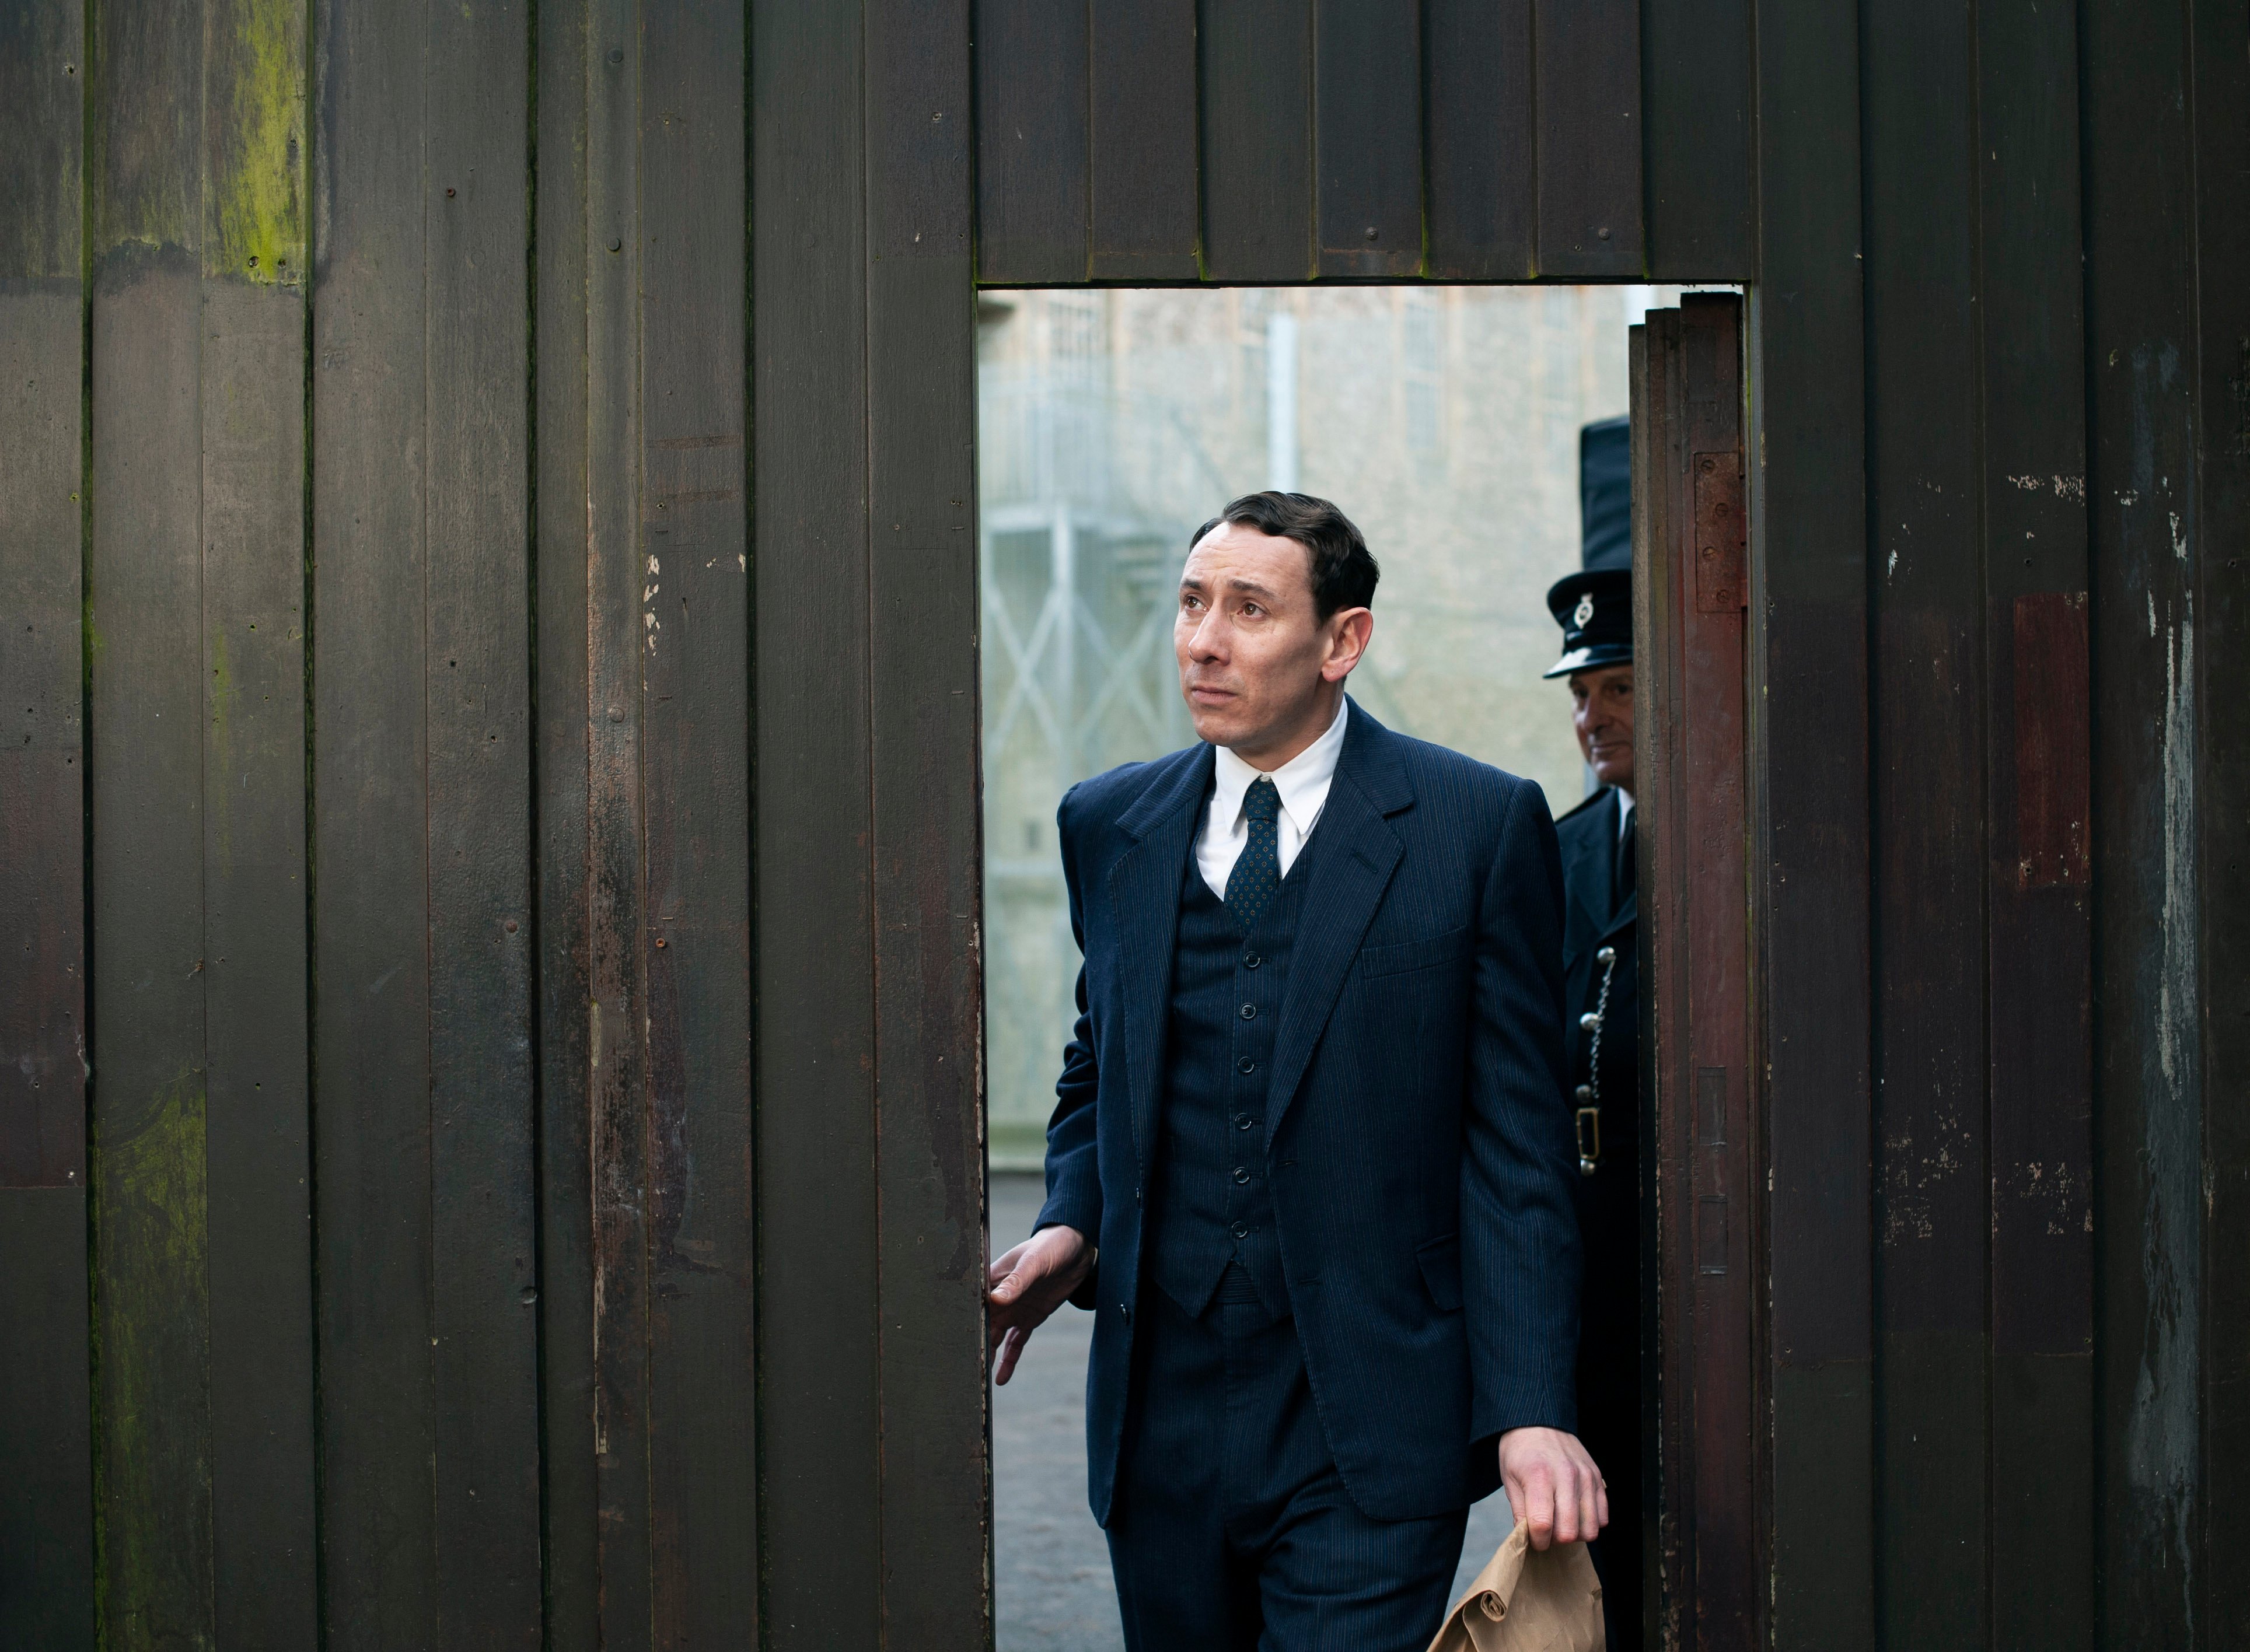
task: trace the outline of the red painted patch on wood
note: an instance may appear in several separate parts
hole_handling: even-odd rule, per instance
[[[1728,613],[1745,607],[1747,600],[1745,491],[1741,452],[1698,452],[1694,459],[1693,493],[1695,585],[1698,613]]]

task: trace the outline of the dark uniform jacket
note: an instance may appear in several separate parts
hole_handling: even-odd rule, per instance
[[[1308,866],[1253,1160],[1266,1181],[1286,1285],[1322,1429],[1348,1491],[1363,1513],[1378,1519],[1426,1518],[1459,1510],[1497,1482],[1492,1438],[1519,1425],[1571,1428],[1578,1263],[1562,1040],[1562,878],[1553,824],[1539,788],[1452,752],[1391,733],[1354,705],[1330,792],[1303,853]],[[1148,1197],[1155,1174],[1181,881],[1211,786],[1213,749],[1203,745],[1083,781],[1066,796],[1058,816],[1073,926],[1083,953],[1077,1019],[1048,1135],[1046,1223],[1068,1223],[1099,1242],[1087,1399],[1090,1504],[1107,1521],[1128,1406]]]
[[[1640,1134],[1637,898],[1620,875],[1619,856],[1631,854],[1631,841],[1620,843],[1620,799],[1613,788],[1602,789],[1556,823],[1567,892],[1564,954],[1572,1108],[1598,1103],[1599,1153],[1591,1174],[1572,1176],[1584,1251],[1580,1349],[1577,1384],[1581,1438],[1602,1470],[1610,1490],[1612,1522],[1595,1553],[1602,1570],[1612,1649],[1639,1645],[1642,1320],[1639,1160]],[[1603,1017],[1596,1091],[1595,1037],[1580,1019],[1599,1009]],[[1614,951],[1606,1008],[1601,1007],[1605,947]],[[1592,1145],[1592,1132],[1582,1131],[1581,1146]]]
[[[1616,960],[1600,1044],[1601,1160],[1627,1173],[1622,1180],[1598,1173],[1595,1179],[1631,1201],[1635,1194],[1632,1175],[1638,1144],[1639,1029],[1636,896],[1628,889],[1618,900],[1620,841],[1619,796],[1614,788],[1605,788],[1562,817],[1556,827],[1567,896],[1563,950],[1571,1091],[1591,1082],[1594,1036],[1578,1024],[1581,1015],[1597,1010],[1605,972],[1598,955],[1605,946],[1615,949]]]

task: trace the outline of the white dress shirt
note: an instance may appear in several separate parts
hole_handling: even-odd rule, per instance
[[[1630,826],[1634,805],[1634,799],[1632,794],[1620,788],[1618,792],[1619,807],[1618,823],[1618,838],[1622,840]]]
[[[1280,798],[1276,846],[1281,875],[1285,878],[1315,825],[1328,796],[1348,724],[1349,699],[1342,696],[1333,723],[1310,747],[1267,775],[1225,747],[1216,749],[1214,792],[1196,851],[1200,875],[1214,895],[1224,900],[1228,878],[1247,841],[1246,792],[1260,775],[1273,780]]]

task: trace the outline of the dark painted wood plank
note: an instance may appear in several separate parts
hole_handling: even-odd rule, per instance
[[[1747,282],[1756,273],[1755,134],[1756,102],[1751,59],[1751,8],[1747,0],[1641,0],[1640,24],[1646,264],[1651,279],[1666,282]]]
[[[752,11],[756,538],[756,1025],[760,1418],[764,1632],[772,1648],[879,1644],[882,1604],[880,1507],[880,1403],[869,767],[868,533],[865,176],[866,95],[859,19],[761,0]]]
[[[85,754],[81,661],[83,320],[77,279],[69,276],[0,276],[0,384],[10,391],[0,410],[0,447],[10,458],[0,472],[0,610],[10,634],[0,657],[0,832],[8,846],[0,861],[0,1187],[85,1187],[86,1117]]]
[[[1692,857],[1684,809],[1684,754],[1674,718],[1659,709],[1685,706],[1678,650],[1679,560],[1674,554],[1672,473],[1677,459],[1678,311],[1653,311],[1628,336],[1633,488],[1635,689],[1648,714],[1636,719],[1637,847],[1642,859],[1639,909],[1642,1095],[1649,1152],[1644,1161],[1645,1197],[1659,1215],[1646,1283],[1655,1301],[1653,1347],[1643,1350],[1675,1380],[1657,1388],[1653,1449],[1644,1458],[1650,1586],[1644,1597],[1648,1638],[1659,1646],[1688,1644],[1693,1637],[1697,1526],[1694,1516],[1696,1461],[1691,1429],[1694,1338],[1692,1271],[1666,1263],[1692,1253],[1692,1077],[1687,1047],[1689,974],[1685,869]]]
[[[305,747],[305,10],[284,0],[214,0],[204,17],[202,390],[204,989],[207,1031],[211,1460],[215,1619],[219,1644],[248,1648],[302,1647],[318,1639],[309,1147]]]
[[[1193,279],[1199,274],[1196,0],[1091,0],[1087,9],[1089,40],[1088,129],[1090,273],[1094,279],[1122,281]],[[917,139],[894,122],[895,141],[908,148],[921,148]],[[949,6],[938,14],[949,24],[956,17]],[[960,18],[959,33],[966,38],[967,21]]]
[[[1200,0],[1199,24],[1204,275],[1213,280],[1241,284],[1294,283],[1317,273],[1315,237],[1313,0]],[[980,33],[980,93],[984,83]],[[979,146],[980,176],[986,152]]]
[[[81,1187],[0,1187],[0,1253],[9,1259],[0,1274],[0,1322],[11,1328],[0,1357],[0,1640],[22,1652],[70,1652],[95,1644],[95,1587],[92,1439],[86,1403],[90,1387],[86,1193]]]
[[[1425,14],[1425,177],[1428,273],[1454,279],[1518,280],[1534,274],[1536,186],[1530,0],[1428,0]]]
[[[588,49],[598,59],[588,76],[586,369],[589,408],[584,567],[587,590],[589,953],[590,981],[590,1099],[594,1301],[594,1436],[597,1490],[599,1631],[604,1642],[635,1648],[653,1643],[653,1592],[649,1436],[645,946],[642,878],[643,564],[638,395],[641,236],[637,196],[643,63],[638,12],[628,0],[590,7]]]
[[[1641,64],[1638,0],[1534,0],[1537,174],[1537,268],[1543,278],[1638,277],[1643,273]]]
[[[1907,3],[1874,7],[1865,17],[1868,453],[1874,711],[1874,915],[1880,1352],[1878,1401],[1883,1449],[1881,1614],[1887,1636],[1929,1649],[1982,1647],[1987,1626],[1986,1481],[1963,1466],[1985,1461],[1985,1337],[1990,1246],[1984,1004],[1985,754],[1983,575],[1979,553],[1974,131],[1974,57],[1970,25],[1957,9]]]
[[[85,912],[83,897],[85,777],[82,688],[82,396],[81,231],[83,11],[75,0],[12,8],[0,53],[0,149],[20,159],[0,182],[0,593],[8,639],[0,666],[0,830],[9,849],[0,860],[0,1187],[85,1187]]]
[[[2095,1412],[2093,1356],[2028,1353],[2001,1349],[1992,1355],[1991,1409],[1993,1616],[1992,1645],[2012,1649],[2095,1646],[2094,1600],[2099,1573],[2085,1562],[2100,1458],[2088,1433]]]
[[[200,353],[202,15],[187,10],[100,11],[92,48],[100,113],[93,190],[89,729],[93,785],[93,1148],[103,1614],[113,1639],[194,1644],[212,1635],[204,991]]]
[[[1419,273],[1423,265],[1423,130],[1420,7],[1412,0],[1315,0],[1318,272],[1323,276],[1395,277]]]
[[[920,111],[961,107],[970,93],[966,1],[886,0],[868,13],[868,393],[872,813],[876,971],[876,1180],[880,1231],[882,1579],[885,1644],[896,1647],[981,1649],[990,1635],[982,1145],[979,1113],[981,836],[975,471],[975,334],[970,260],[970,155]]]
[[[2127,1650],[2190,1644],[2200,1628],[2206,1473],[2199,1423],[2205,1363],[2204,1086],[2201,1041],[2179,1036],[2179,1007],[2200,997],[2198,922],[2189,902],[2205,875],[2194,790],[2199,671],[2209,632],[2177,533],[2191,523],[2199,439],[2195,378],[2180,367],[2195,357],[2195,202],[2189,144],[2185,12],[2088,0],[2079,7],[2086,273],[2089,548],[2095,759],[2093,817],[2098,1387],[2102,1445],[2100,1521],[2106,1539],[2097,1644]]]
[[[1044,0],[977,0],[977,278],[987,284],[1047,285],[1083,282],[1089,275],[1089,10],[1085,4],[1057,5]]]
[[[1769,1357],[1772,1362],[1772,1645],[1793,1652],[1874,1647],[1869,887],[1864,389],[1858,37],[1855,19],[1839,12],[1767,7],[1758,13],[1760,238],[1764,283],[1750,291],[1752,699],[1753,924],[1761,936],[1765,1125],[1770,1157]]]
[[[1976,20],[1977,193],[1975,215],[1980,294],[1988,826],[1986,998],[1991,1169],[1991,1641],[2001,1647],[2091,1648],[2095,1628],[2096,1420],[2092,1408],[2093,1228],[2090,779],[2092,700],[2088,654],[2084,331],[2075,18],[2070,9],[1982,8]]]
[[[18,158],[0,180],[0,1643],[28,1652],[72,1652],[94,1642],[95,1587],[87,1226],[83,582],[82,96],[86,83],[83,10],[74,0],[11,7],[0,24],[0,150]]]
[[[1759,1165],[1750,1078],[1750,938],[1739,892],[1747,883],[1745,635],[1741,584],[1721,586],[1706,578],[1713,550],[1723,558],[1743,530],[1740,303],[1732,296],[1686,299],[1681,310],[1667,527],[1677,571],[1672,582],[1681,718],[1677,799],[1689,853],[1679,863],[1687,899],[1688,1023],[1678,1050],[1693,1081],[1675,1092],[1690,1114],[1687,1186],[1695,1232],[1674,1254],[1692,1300],[1693,1515],[1696,1528],[1694,1621],[1699,1644],[1743,1648],[1761,1642],[1763,1548],[1754,1439],[1764,1406],[1754,1355]]]
[[[1660,1597],[1650,1605],[1660,1631],[1688,1644],[1749,1647],[1761,1639],[1763,1541],[1755,1446],[1764,1384],[1755,1362],[1759,1169],[1750,1079],[1750,941],[1740,894],[1747,878],[1745,633],[1741,582],[1720,589],[1707,570],[1743,529],[1740,301],[1731,296],[1688,299],[1681,310],[1653,311],[1634,350],[1637,546],[1636,681],[1646,680],[1648,776],[1640,791],[1648,822],[1647,983],[1648,1075],[1658,1135],[1653,1166],[1659,1213],[1657,1296],[1662,1358],[1656,1518]]]
[[[528,562],[528,21],[521,3],[429,7],[424,88],[425,561],[420,593],[427,799],[431,1353],[435,1407],[435,1609],[443,1641],[529,1648],[541,1641],[531,976],[530,578]]]
[[[641,707],[646,923],[638,940],[646,984],[651,1529],[654,1641],[660,1648],[758,1643],[758,1474],[750,1043],[749,780],[746,291],[745,10],[716,3],[651,10],[644,20],[640,142],[642,478]],[[966,100],[912,112],[920,124],[966,129]]]
[[[2198,788],[2205,852],[2202,972],[2209,995],[2201,1022],[2210,1108],[2205,1128],[2206,1254],[2217,1259],[2240,1256],[2250,1244],[2250,1120],[2239,1099],[2250,1091],[2250,1030],[2244,1014],[2250,958],[2243,931],[2250,912],[2250,878],[2240,851],[2250,798],[2242,758],[2250,743],[2239,684],[2247,667],[2246,623],[2250,622],[2250,577],[2242,552],[2250,546],[2250,225],[2242,209],[2250,177],[2250,24],[2240,8],[2199,3],[2192,10],[2194,138],[2196,145],[2198,417],[2204,435],[2195,514],[2201,541],[2193,547],[2204,629]],[[2206,1587],[2201,1618],[2212,1645],[2250,1641],[2250,1581],[2238,1559],[2250,1541],[2250,1284],[2224,1261],[2212,1269],[2205,1309],[2205,1450],[2210,1490],[2202,1565]]]
[[[431,1184],[425,581],[428,500],[425,221],[442,209],[444,180],[425,178],[427,18],[421,5],[328,7],[318,21],[313,318],[313,781],[316,1249],[321,1384],[322,1607],[327,1644],[337,1652],[428,1647],[436,1642],[437,1541],[432,1474],[438,1447],[431,1291]]]
[[[85,8],[79,0],[22,0],[0,17],[0,134],[4,134],[11,161],[0,193],[0,279],[8,281],[11,296],[26,282],[75,282],[81,272],[86,152],[83,105],[89,78],[86,72]]]
[[[541,1173],[539,1313],[542,1381],[545,1589],[549,1642],[561,1652],[588,1652],[598,1644],[601,1587],[594,1421],[594,1311],[589,1119],[590,1050],[589,748],[590,745],[588,556],[590,520],[588,76],[604,59],[591,38],[589,7],[544,9],[537,25],[536,350],[535,575],[536,593],[537,860],[536,945]]]

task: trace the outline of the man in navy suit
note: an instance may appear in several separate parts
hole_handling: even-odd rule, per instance
[[[996,1380],[1005,1381],[1032,1329],[1067,1298],[1097,1312],[1087,1391],[1090,1504],[1108,1536],[1128,1647],[1420,1651],[1442,1617],[1470,1504],[1501,1483],[1538,1545],[1592,1537],[1608,1516],[1598,1470],[1572,1433],[1579,1261],[1563,1038],[1562,882],[1555,826],[1536,785],[1383,728],[1343,693],[1370,637],[1377,568],[1357,530],[1325,500],[1269,492],[1236,500],[1195,536],[1182,576],[1174,637],[1183,688],[1201,744],[1073,787],[1058,816],[1073,925],[1085,960],[1047,1150],[1047,1199],[1032,1236],[991,1264]]]

